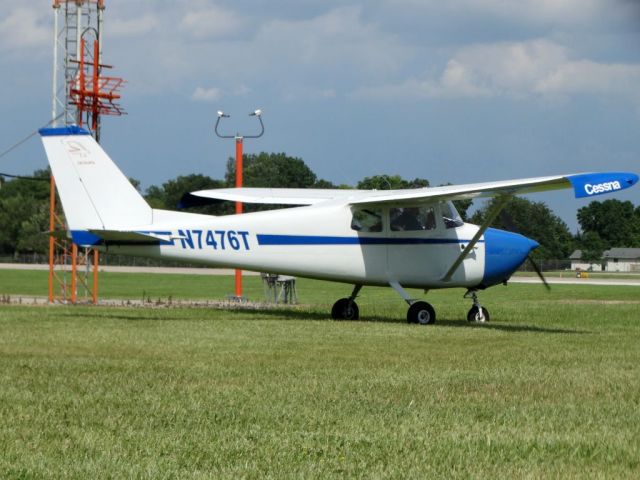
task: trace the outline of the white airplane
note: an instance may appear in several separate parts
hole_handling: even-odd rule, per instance
[[[478,291],[507,281],[539,243],[518,234],[488,227],[513,195],[567,188],[573,188],[576,197],[589,197],[626,189],[638,182],[638,174],[625,172],[587,173],[403,190],[348,190],[237,188],[193,192],[190,196],[210,199],[299,206],[239,215],[214,216],[152,209],[87,131],[75,126],[40,130],[72,239],[77,245],[94,247],[103,252],[168,259],[255,271],[263,271],[354,284],[352,294],[334,303],[331,314],[334,319],[358,319],[360,314],[355,299],[363,286],[391,286],[409,305],[407,319],[410,323],[430,324],[436,321],[436,312],[429,303],[412,299],[404,288],[436,289],[465,287],[473,305],[466,316],[469,321],[488,321],[490,313],[478,302]],[[463,223],[451,200],[498,196],[499,200],[482,225]]]

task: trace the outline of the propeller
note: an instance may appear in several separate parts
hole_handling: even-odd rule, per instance
[[[502,210],[500,214],[500,219],[507,229],[515,233],[520,233],[514,222],[512,217],[506,210]],[[533,259],[529,253],[526,258],[529,262],[531,266],[536,273],[547,290],[548,291],[552,290],[549,284],[546,280],[538,264]]]
[[[548,291],[552,290],[550,286],[546,280],[540,268],[530,255],[527,255],[527,259],[538,276],[547,290]]]

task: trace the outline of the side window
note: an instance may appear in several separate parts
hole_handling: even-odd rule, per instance
[[[435,212],[433,207],[406,207],[402,208],[390,208],[390,226],[392,231],[408,231],[431,230],[436,228],[436,221]]]
[[[368,209],[354,210],[351,224],[351,228],[354,230],[364,232],[382,232],[382,209],[372,208]]]
[[[448,229],[460,227],[464,224],[457,211],[451,202],[446,202],[441,204],[441,211],[444,225]]]

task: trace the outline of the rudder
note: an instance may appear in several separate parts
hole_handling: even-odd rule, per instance
[[[75,126],[40,129],[40,133],[68,224],[71,231],[86,230],[123,230],[140,225],[150,224],[152,220],[152,209],[101,147],[85,129]]]

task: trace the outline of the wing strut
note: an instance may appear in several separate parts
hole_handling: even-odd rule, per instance
[[[513,197],[509,194],[498,196],[498,201],[485,220],[480,227],[478,231],[470,241],[464,250],[460,254],[442,279],[445,282],[450,281],[452,276],[469,253],[474,248],[476,244],[493,221],[499,214],[505,206],[508,201]]]

